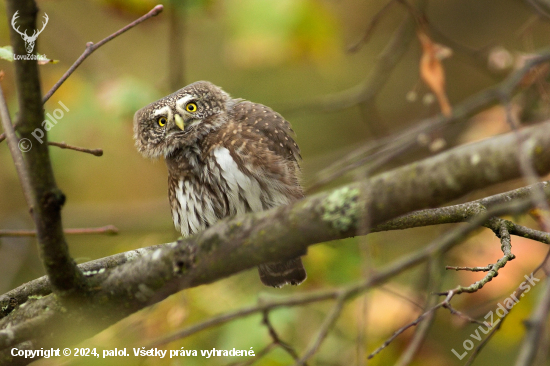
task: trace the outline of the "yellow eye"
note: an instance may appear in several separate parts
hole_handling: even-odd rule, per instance
[[[195,103],[191,102],[186,105],[186,110],[189,112],[193,113],[197,111],[197,105]]]
[[[167,121],[166,117],[162,116],[164,117],[161,117],[157,120],[158,124],[160,127],[164,127]]]

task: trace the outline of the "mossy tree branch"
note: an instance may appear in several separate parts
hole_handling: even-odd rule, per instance
[[[90,336],[128,315],[182,289],[209,283],[266,262],[287,259],[304,254],[312,244],[364,234],[362,218],[368,217],[371,226],[378,230],[390,220],[407,213],[415,226],[434,218],[435,211],[424,211],[421,217],[411,211],[439,206],[480,188],[521,177],[522,173],[516,135],[509,134],[467,146],[457,148],[428,159],[408,165],[332,191],[312,196],[288,206],[225,220],[191,238],[138,252],[137,258],[123,254],[84,265],[93,272],[83,274],[71,258],[63,235],[60,213],[65,198],[56,186],[46,144],[36,146],[25,156],[35,201],[33,211],[40,248],[49,279],[35,282],[34,291],[48,296],[29,299],[29,293],[16,289],[4,298],[9,302],[0,324],[0,345],[5,349],[25,341],[27,347],[37,348],[70,344]],[[378,273],[359,283],[342,289],[304,296],[303,302],[337,298],[338,305],[310,348],[314,352],[337,317],[343,302],[438,253],[443,253],[459,242],[470,232],[504,210],[493,212],[489,206],[497,201],[488,201],[471,205],[478,211],[454,210],[454,222],[472,221],[421,250],[391,264]],[[38,69],[35,61],[19,61],[15,63],[20,111],[17,123],[20,137],[29,137],[31,132],[40,127],[43,116]],[[438,117],[417,128],[423,131],[453,121],[515,92],[522,77],[534,64],[550,60],[550,53],[546,53],[488,93],[478,95],[455,110],[455,115],[448,118]],[[518,132],[529,150],[526,154],[533,163],[536,174],[550,173],[550,121]],[[19,9],[21,25],[29,29],[34,27],[37,10],[33,0],[8,0],[8,19]],[[24,44],[19,36],[12,31],[11,38],[15,54],[25,54]],[[501,228],[506,235],[528,231],[501,220]],[[77,307],[66,307],[66,295],[86,297]],[[512,198],[522,202],[522,211],[535,202],[522,200],[524,192]],[[549,238],[536,231],[529,231],[529,235],[547,243]],[[14,364],[7,353],[0,355],[0,364]],[[437,209],[441,220],[449,220],[442,209]],[[33,360],[17,359],[16,362],[25,363]],[[48,295],[50,283],[54,293]]]
[[[372,178],[365,183],[356,183],[328,192],[309,197],[290,205],[267,211],[224,220],[193,237],[155,249],[152,253],[106,271],[100,271],[89,279],[91,285],[87,302],[79,309],[71,309],[59,318],[55,315],[60,306],[53,296],[30,300],[26,306],[13,311],[0,321],[0,327],[15,326],[42,314],[44,307],[50,308],[58,326],[49,337],[43,338],[33,346],[40,347],[61,342],[59,337],[72,329],[86,329],[79,337],[89,336],[128,315],[182,289],[209,283],[253,267],[261,263],[289,258],[304,254],[308,246],[317,243],[354,236],[358,233],[359,222],[365,202],[359,202],[359,197],[371,197],[367,207],[373,226],[410,211],[441,204],[457,198],[480,187],[521,176],[514,135],[507,134],[464,147],[455,148],[432,158],[405,166]],[[533,143],[532,159],[541,175],[550,170],[550,121],[522,131],[524,137]],[[405,259],[401,268],[407,268],[427,258],[435,249],[430,249]],[[446,239],[456,244],[463,236],[459,236]],[[510,192],[510,196],[522,196]]]

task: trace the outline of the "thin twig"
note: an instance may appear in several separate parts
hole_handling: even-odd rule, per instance
[[[434,306],[419,316],[413,321],[400,328],[393,333],[392,336],[387,339],[383,344],[370,354],[368,355],[367,359],[371,359],[389,345],[396,338],[405,331],[411,327],[418,325],[422,320],[433,313],[438,309],[442,307],[451,300],[454,295],[455,294],[451,291],[448,295],[446,299],[442,302]]]
[[[422,314],[417,318],[413,321],[400,328],[393,333],[392,336],[387,339],[383,344],[370,354],[367,357],[367,359],[371,359],[389,345],[396,338],[405,331],[410,328],[417,325],[425,318],[430,315],[436,310],[443,306],[441,302]]]
[[[169,335],[158,339],[150,343],[146,348],[157,347],[171,342],[180,339],[184,338],[203,330],[224,324],[234,319],[241,318],[253,314],[286,306],[286,307],[303,305],[316,302],[333,299],[337,297],[337,293],[333,291],[322,292],[309,294],[305,296],[295,297],[267,302],[262,302],[258,305],[241,309],[214,317],[202,322],[175,332]]]
[[[88,149],[74,146],[66,144],[65,142],[57,143],[59,142],[48,142],[48,145],[55,146],[64,149],[69,149],[77,151],[91,154],[99,157],[103,155],[103,150],[101,149]]]
[[[477,229],[476,225],[480,225],[487,220],[489,214],[496,216],[504,214],[521,213],[530,208],[528,196],[534,187],[528,186],[494,195],[477,201],[470,202],[471,206],[467,204],[461,208],[463,213],[475,212],[482,216],[468,217],[469,223],[458,228],[456,233],[450,232],[444,237],[432,243],[431,245],[455,239]],[[154,246],[117,254],[112,256],[79,265],[84,271],[113,267],[127,262],[127,258],[139,257],[146,253],[150,253],[162,247],[160,244]],[[45,295],[52,292],[45,276],[29,282],[3,295],[9,298],[14,297],[21,303],[25,302],[29,295]],[[211,323],[199,326],[191,334],[209,327],[224,323],[240,316],[240,311],[232,315],[225,314]],[[384,230],[397,230],[418,226],[405,223],[401,226],[397,225],[391,225]],[[270,306],[276,308],[277,304],[263,306],[259,308],[255,307],[247,312],[243,316],[261,311]],[[547,181],[537,184],[544,188],[546,194],[550,194],[550,185]],[[472,211],[472,207],[480,203],[489,210]],[[188,328],[173,335],[174,340],[180,338],[176,335],[181,333],[181,337],[187,337]],[[322,295],[324,299],[334,298],[335,293]],[[421,256],[433,254],[427,246],[428,253],[418,254]],[[418,257],[414,256],[411,260],[416,261]],[[549,244],[550,240],[540,241]],[[172,341],[168,339],[163,344]]]
[[[545,198],[550,197],[550,181],[543,182],[491,196],[478,200],[456,205],[416,211],[396,218],[374,227],[369,231],[376,232],[391,230],[400,230],[408,228],[422,227],[441,224],[467,222],[474,217],[496,204],[518,199],[530,199],[535,191],[542,191]],[[504,219],[499,219],[499,223],[506,226],[510,234],[538,241],[546,244],[550,244],[550,233],[528,228]],[[480,271],[483,270],[490,270],[489,266],[485,267],[460,267],[448,266],[448,269],[463,270],[472,270],[476,268]],[[500,227],[493,221],[488,221],[484,226],[492,229]]]
[[[261,311],[267,308],[273,308],[285,306],[296,306],[302,304],[331,299],[343,299],[348,300],[353,299],[374,286],[378,286],[386,282],[395,275],[400,274],[430,258],[436,253],[445,253],[461,241],[469,233],[477,228],[490,217],[506,214],[523,212],[533,204],[531,200],[524,200],[509,202],[493,207],[472,220],[466,225],[461,226],[439,238],[417,252],[408,255],[386,266],[365,280],[353,285],[335,290],[326,291],[298,296],[291,298],[276,300],[267,304],[263,304],[251,309],[240,310],[238,314],[224,315],[215,322],[210,320],[193,327],[195,332],[214,325],[220,324],[233,318],[240,317]],[[98,290],[106,293],[100,295],[103,302],[108,296],[119,295],[109,281],[111,274],[108,272],[100,275],[89,277],[92,286],[102,284]],[[184,239],[177,243],[172,243],[155,249],[143,248],[147,250],[154,250],[156,254],[160,253],[161,259],[171,251],[182,250],[181,245],[188,242]],[[127,293],[129,288],[134,288],[128,281],[133,281],[142,284],[144,280],[138,272],[132,271],[134,277],[127,279],[124,287],[118,290]],[[46,296],[35,305],[41,308],[48,307],[54,307],[57,302],[56,297]],[[126,254],[122,256],[131,262],[126,265],[131,268],[136,269],[145,261],[149,266],[149,262],[145,257],[131,261]],[[15,325],[25,321],[25,317],[21,318],[22,313],[18,313],[19,318],[5,318],[0,322],[0,326],[7,323]],[[182,266],[186,265],[184,257],[188,254],[184,253],[178,257],[174,257],[175,261],[182,262]],[[130,311],[146,306],[145,301],[134,305]],[[196,257],[197,263],[204,263],[204,257],[200,254]],[[120,280],[119,274],[125,269],[121,268],[117,272],[116,281]],[[169,272],[173,272],[173,262],[169,261]],[[155,287],[148,281],[150,287],[147,291],[155,291]],[[155,261],[161,266],[165,265],[163,260]],[[200,236],[192,243],[201,243]],[[201,277],[201,281],[207,281],[209,277]],[[33,310],[33,305],[23,311]],[[230,219],[227,227],[233,227]],[[125,314],[121,307],[119,314]],[[186,272],[186,277],[191,276],[190,272]],[[166,282],[160,285],[166,288]],[[256,237],[252,234],[246,237]],[[181,276],[178,276],[178,281],[181,281]],[[196,287],[197,282],[191,284]],[[157,344],[167,340],[163,339]],[[208,266],[209,271],[212,266]]]
[[[498,271],[506,265],[508,261],[515,259],[515,255],[511,253],[511,241],[510,234],[506,225],[502,219],[492,218],[489,222],[494,232],[500,237],[501,243],[501,249],[504,255],[495,263],[488,266],[491,267],[487,272],[487,274],[480,280],[467,287],[458,286],[452,290],[440,293],[438,295],[446,295],[450,293],[460,294],[464,292],[471,293],[476,292],[486,285],[489,282],[498,275]]]
[[[95,44],[92,42],[87,42],[85,51],[82,54],[48,92],[43,98],[43,103],[49,100],[49,99],[65,81],[87,57],[93,53],[97,49],[106,43],[113,39],[146,20],[159,14],[163,9],[163,5],[157,5],[150,11],[148,13],[129,24]]]
[[[415,39],[415,34],[416,22],[411,15],[407,17],[393,34],[387,45],[377,57],[377,62],[363,82],[347,90],[340,92],[315,98],[305,102],[291,102],[282,107],[285,112],[294,112],[305,109],[316,113],[333,112],[355,106],[362,103],[365,104],[371,103],[391,76],[394,69],[409,48],[410,43]],[[420,0],[417,5],[420,13],[426,7],[427,0]]]
[[[43,266],[59,299],[63,302],[69,299],[74,300],[82,297],[87,289],[87,280],[79,270],[71,256],[63,232],[61,217],[61,211],[66,198],[62,191],[57,187],[50,158],[47,144],[38,144],[28,151],[30,144],[29,138],[34,130],[43,126],[44,114],[38,65],[35,60],[24,60],[13,63],[18,102],[18,121],[22,125],[17,129],[20,137],[19,146],[22,150],[26,149],[25,161],[33,200],[33,219],[38,235],[37,242]],[[6,0],[6,13],[10,15],[19,14],[19,20],[22,25],[35,25],[38,10],[34,0]],[[25,40],[19,36],[16,29],[12,28],[9,34],[14,54],[25,52]],[[12,144],[17,141],[11,126],[7,126]],[[47,142],[47,133],[42,137]]]
[[[278,345],[286,352],[296,361],[300,358],[294,348],[289,344],[281,340],[279,336],[269,320],[269,311],[264,309],[263,314],[263,318],[262,322],[268,329],[268,331],[273,342],[272,344]],[[303,364],[306,366],[308,364]]]
[[[487,325],[483,322],[473,318],[459,311],[452,307],[453,306],[449,303],[444,303],[443,307],[449,310],[452,315],[455,315],[467,321],[467,322],[486,326]]]
[[[0,87],[0,112],[1,122],[6,135],[9,149],[16,168],[27,204],[31,213],[33,212],[34,203],[33,188],[32,190],[30,179],[26,165],[19,146],[19,140],[16,135],[12,124],[7,105],[1,86]]]
[[[468,359],[464,366],[468,366],[471,365],[477,356],[481,351],[488,343],[496,333],[501,327],[509,312],[502,317],[503,318],[498,319],[498,324],[497,322],[496,326],[493,324],[491,324],[492,328],[488,335],[487,336],[472,352],[472,353]],[[487,327],[486,323],[484,325]]]
[[[428,134],[433,131],[437,130],[470,116],[484,108],[503,100],[504,96],[512,96],[516,91],[524,76],[534,67],[546,62],[550,61],[550,50],[546,49],[542,54],[526,62],[525,66],[511,74],[499,84],[477,93],[458,104],[454,105],[451,116],[439,115],[425,119],[414,124],[414,126],[385,139],[388,143],[382,145],[375,145],[379,150],[372,154],[372,148],[366,149],[364,154],[356,154],[352,153],[343,158],[316,174],[315,180],[310,185],[310,191],[321,187],[350,171],[360,166],[367,164],[370,171],[378,169],[381,163],[385,163],[389,160],[388,155],[395,156],[409,150],[417,145],[417,139],[420,134],[424,133]],[[319,105],[328,105],[333,106],[336,100],[344,109],[363,101],[365,95],[372,96],[372,94],[360,93],[361,88],[357,87],[348,91],[319,98],[314,104],[319,111]]]
[[[532,7],[535,11],[541,18],[545,18],[550,19],[550,13],[545,9],[538,3],[538,0],[527,0],[526,2],[532,6]],[[547,6],[546,3],[545,6]]]
[[[306,362],[318,349],[339,317],[343,308],[344,303],[346,299],[345,294],[342,294],[338,299],[336,303],[333,307],[331,311],[325,318],[319,329],[318,333],[312,342],[308,347],[301,359],[298,360],[293,366],[301,366],[306,364]]]
[[[530,185],[536,184],[539,180],[539,176],[536,171],[530,153],[532,153],[532,148],[524,136],[519,133],[519,123],[513,116],[511,103],[509,99],[510,95],[503,95],[503,102],[505,103],[506,117],[507,123],[515,134],[518,144],[519,158],[520,168],[524,177]],[[534,189],[532,198],[538,207],[548,212],[550,208],[545,198],[544,192],[539,189]],[[550,231],[550,221],[545,214],[541,218],[542,226],[544,231]]]
[[[434,312],[416,328],[415,333],[404,352],[401,355],[395,364],[395,366],[406,366],[410,364],[420,349],[426,338],[430,329],[434,322]],[[428,269],[429,279],[427,287],[428,293],[431,294],[440,290],[441,284],[443,279],[443,275],[441,267],[443,253],[438,253],[428,261]],[[437,296],[429,296],[425,305],[421,309],[422,311],[426,311],[437,304],[438,300]]]
[[[407,296],[395,291],[387,286],[381,286],[377,289],[391,294],[407,302],[411,305],[421,310],[424,309],[424,306],[417,302]]]
[[[484,267],[470,267],[450,266],[446,266],[445,269],[450,270],[455,270],[457,271],[462,270],[474,272],[486,272],[491,270],[492,268],[493,270],[493,266],[492,264]]]
[[[528,366],[534,364],[537,354],[542,344],[542,339],[546,326],[548,315],[550,311],[550,282],[547,277],[544,289],[529,319],[524,323],[527,330],[527,332],[523,340],[518,357],[514,366]]]
[[[397,0],[391,0],[385,4],[374,16],[369,23],[366,29],[363,34],[362,38],[354,44],[348,47],[348,52],[357,52],[363,44],[367,42],[372,34],[373,31],[383,16],[391,7]]]
[[[118,234],[118,230],[115,226],[111,225],[107,225],[107,226],[95,228],[74,228],[64,229],[64,234],[71,235],[82,235],[99,234],[114,235]],[[33,230],[0,230],[0,237],[34,237],[38,234]]]
[[[444,253],[463,238],[476,227],[481,222],[485,222],[490,217],[498,216],[498,212],[508,205],[504,206],[498,207],[493,207],[488,211],[483,212],[470,221],[467,226],[458,228],[429,245],[426,249],[430,252],[430,256],[436,253]],[[452,314],[460,316],[470,321],[478,322],[477,321],[457,311],[450,306],[450,301],[452,297],[463,292],[469,292],[459,285],[457,288],[440,294],[441,295],[446,295],[446,299],[418,317],[416,320],[399,329],[381,346],[368,356],[368,360],[386,347],[398,336],[410,327],[415,326],[427,316],[442,306],[450,310]],[[515,209],[521,211],[533,204],[530,200],[524,200],[520,203],[515,202]],[[479,223],[476,226],[475,222]]]
[[[475,348],[465,364],[465,366],[469,366],[473,363],[477,356],[481,351],[488,343],[496,333],[501,327],[504,321],[513,309],[512,307],[503,317],[499,318],[496,324],[491,324],[492,328],[493,327],[487,337]],[[533,274],[544,268],[548,264],[550,260],[550,249],[546,255],[545,259],[532,271]],[[519,286],[518,286],[514,292],[516,297],[524,297],[523,293],[530,288],[529,286],[525,287],[523,283]],[[527,353],[529,353],[533,350],[531,340],[527,334],[524,339],[524,347],[520,348],[521,349],[527,348],[528,349]],[[529,328],[528,332],[532,330]]]
[[[263,357],[266,355],[273,349],[277,346],[275,343],[270,343],[270,344],[266,346],[266,347],[256,354],[254,358],[244,362],[236,362],[228,364],[227,366],[248,366],[252,365],[258,361]]]

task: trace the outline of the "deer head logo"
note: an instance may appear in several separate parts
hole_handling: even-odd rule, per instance
[[[21,35],[25,43],[25,48],[26,46],[27,53],[30,53],[34,50],[35,42],[38,36],[44,29],[47,24],[49,19],[47,15],[48,14],[44,14],[45,22],[44,20],[42,28],[40,31],[34,30],[33,34],[30,36],[27,35],[27,30],[24,32],[19,31],[19,27],[16,28],[15,22],[18,17],[18,11],[16,11],[11,20],[11,24],[14,30]]]

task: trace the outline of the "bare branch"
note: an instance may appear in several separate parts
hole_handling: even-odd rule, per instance
[[[91,291],[82,307],[75,309],[71,317],[63,317],[47,337],[52,340],[71,329],[84,323],[89,335],[152,303],[160,301],[171,294],[183,289],[211,282],[263,263],[302,255],[311,244],[357,235],[362,224],[358,221],[365,204],[358,201],[360,197],[369,196],[369,217],[373,225],[413,210],[440,204],[492,183],[521,176],[517,155],[513,147],[517,141],[512,133],[448,151],[437,156],[372,177],[367,183],[354,184],[306,198],[293,204],[258,213],[245,215],[227,219],[192,237],[155,249],[152,254],[124,264],[108,271],[101,271],[89,278]],[[505,202],[504,207],[496,205],[476,216],[467,224],[447,233],[421,250],[391,264],[362,282],[343,289],[314,295],[336,300],[345,291],[345,299],[351,299],[372,287],[383,283],[393,276],[421,263],[437,253],[444,253],[463,240],[465,236],[493,217],[507,213],[523,212],[534,204],[531,199],[521,197],[526,194],[524,190],[515,201]],[[520,131],[535,140],[536,152],[533,156],[543,175],[549,168],[550,151],[550,123],[545,123]],[[46,296],[0,319],[0,329],[8,324],[15,326],[45,307],[55,308],[56,297]],[[87,323],[96,305],[109,316],[95,317],[92,324]],[[78,333],[71,341],[77,341],[87,335]],[[226,261],[229,254],[233,261]]]
[[[527,330],[527,332],[523,340],[518,357],[516,360],[515,366],[527,366],[534,365],[537,354],[541,346],[542,335],[546,328],[547,321],[550,310],[550,282],[547,277],[544,289],[530,318],[524,323]]]
[[[341,109],[345,109],[362,103],[367,104],[372,103],[376,96],[391,76],[393,70],[407,51],[411,41],[415,39],[416,20],[409,14],[396,31],[387,45],[378,57],[378,61],[372,69],[364,82],[350,89],[337,93],[316,98],[308,102],[292,103],[282,108],[288,112],[294,112],[300,110],[307,110],[317,112],[333,112]],[[427,1],[420,0],[417,6],[419,9],[423,9]]]
[[[388,225],[378,225],[374,231],[391,230],[400,230],[415,227],[448,223],[447,217],[451,216],[457,218],[455,222],[467,222],[488,209],[513,201],[528,199],[530,194],[535,187],[529,186],[487,197],[483,199],[459,205],[445,207],[441,209],[433,209],[417,211],[409,215],[402,216],[397,219],[388,221]],[[151,247],[140,249],[143,253],[134,250],[78,265],[84,271],[96,271],[113,267],[126,262],[126,257],[131,258],[141,255],[146,252],[151,252],[159,248],[159,245]],[[45,295],[51,292],[47,278],[43,277],[32,281],[5,294],[5,298],[15,298],[19,304],[25,302],[27,297],[33,295]],[[550,234],[523,227],[504,220],[510,229],[511,234],[517,235],[542,242],[550,245]],[[550,181],[537,184],[543,188],[546,196],[550,196]],[[436,221],[436,216],[440,216],[440,222]],[[381,289],[394,293],[388,289],[382,287]],[[107,267],[107,263],[113,265]]]
[[[267,310],[263,310],[263,318],[262,322],[268,329],[269,334],[272,339],[272,344],[279,346],[286,352],[296,361],[300,358],[294,348],[289,344],[281,340],[278,334],[271,323],[269,319],[269,314]],[[303,364],[306,366],[308,364]]]
[[[269,353],[269,352],[277,346],[275,343],[271,343],[268,345],[263,349],[259,352],[258,352],[254,358],[244,362],[240,362],[232,363],[226,366],[248,366],[252,365]]]
[[[22,188],[29,210],[32,216],[34,204],[33,190],[32,189],[27,168],[20,149],[18,145],[19,141],[16,135],[12,124],[7,105],[1,86],[0,87],[0,116],[3,128],[8,137],[7,141],[10,152],[19,177]]]
[[[478,291],[486,284],[498,275],[498,271],[506,265],[508,261],[512,260],[516,257],[511,252],[511,241],[510,234],[506,225],[501,219],[493,218],[489,220],[489,224],[493,230],[501,240],[501,248],[504,254],[505,255],[495,263],[487,266],[491,268],[486,272],[488,272],[482,279],[467,287],[459,286],[449,291],[440,293],[440,295],[446,295],[450,293],[460,294],[464,292],[472,293]]]
[[[387,266],[366,280],[356,285],[351,286],[344,290],[340,289],[329,291],[325,291],[292,297],[287,299],[281,299],[269,301],[263,301],[257,306],[246,308],[211,319],[162,338],[152,343],[146,347],[156,347],[191,335],[205,329],[223,324],[231,320],[259,312],[273,309],[284,306],[295,306],[338,298],[340,296],[349,299],[359,294],[372,286],[381,284],[393,276],[424,261],[436,253],[444,253],[455,245],[470,232],[474,230],[491,216],[505,213],[520,212],[529,208],[530,201],[524,201],[519,205],[515,204],[511,207],[509,203],[501,206],[495,206],[475,218],[467,225],[462,226],[450,232],[445,236],[434,241],[419,251]]]
[[[429,330],[433,324],[434,320],[434,313],[432,312],[416,329],[415,334],[405,350],[401,355],[395,364],[395,366],[405,366],[410,364],[424,342]],[[442,254],[440,252],[428,261],[429,277],[430,275],[427,291],[428,294],[432,294],[439,291],[443,279],[441,267],[442,259]],[[439,297],[431,295],[422,309],[424,312],[436,305]]]
[[[425,318],[432,314],[438,309],[444,305],[444,303],[450,301],[454,294],[450,292],[445,301],[438,304],[422,314],[413,321],[400,328],[392,334],[392,336],[386,340],[383,344],[370,354],[366,358],[371,359],[389,345],[396,338],[405,331],[410,328],[417,325]]]
[[[493,327],[486,338],[475,348],[464,366],[468,366],[473,363],[477,356],[481,351],[488,343],[496,333],[501,327],[504,321],[513,309],[509,309],[509,311],[504,316],[499,319],[497,324]],[[527,352],[523,351],[523,356],[527,359],[534,357],[532,353],[537,351],[537,346],[533,347],[532,343],[525,345],[525,342],[530,342],[530,337],[533,336],[529,334],[524,337],[524,347],[520,348],[523,350],[526,349]],[[534,269],[532,273],[536,273],[547,265],[550,260],[550,250],[549,250],[544,260]],[[526,287],[521,285],[516,288],[514,292],[516,297],[523,297],[523,293],[530,287]],[[534,328],[529,328],[528,333],[532,330]],[[548,288],[549,287],[545,287],[545,294]],[[538,331],[540,329],[534,329],[534,331]],[[547,279],[547,286],[549,281]],[[519,362],[519,356],[518,359]]]
[[[242,309],[211,318],[206,321],[175,332],[172,334],[163,337],[150,343],[147,347],[157,347],[179,339],[185,338],[203,330],[221,325],[238,318],[242,318],[256,313],[268,311],[282,307],[288,307],[304,305],[315,302],[325,301],[326,300],[335,299],[338,295],[336,291],[321,291],[323,292],[312,293],[305,295],[294,296],[290,298],[267,301],[260,301],[258,305]]]
[[[153,9],[143,16],[137,19],[131,23],[110,35],[99,42],[95,44],[92,42],[87,42],[85,51],[82,54],[53,87],[46,94],[43,99],[43,104],[50,99],[50,98],[65,81],[77,68],[84,60],[96,50],[103,45],[144,21],[159,14],[163,9],[163,5],[156,5]]]
[[[261,224],[265,219],[271,225],[274,220],[265,212],[255,221],[236,219],[221,222],[195,237],[179,243],[173,243],[155,250],[152,255],[129,262],[110,271],[100,271],[94,276],[92,286],[96,291],[82,307],[73,309],[71,317],[65,315],[56,323],[57,327],[49,329],[49,341],[63,334],[74,328],[79,330],[71,340],[75,342],[98,331],[129,314],[148,305],[151,301],[156,302],[183,287],[188,287],[211,282],[210,276],[220,277],[220,271],[227,272],[227,261],[223,262],[224,269],[219,268],[211,259],[221,255],[226,258],[225,250],[229,250],[236,262],[240,264],[239,268],[228,267],[230,271],[237,271],[262,262],[280,259],[290,250],[261,252],[253,243],[262,237],[270,237],[276,243],[286,243],[275,235],[282,229],[270,227],[276,232],[271,231]],[[352,299],[368,289],[383,283],[392,277],[428,259],[436,253],[444,253],[462,240],[466,234],[474,230],[490,217],[505,213],[522,212],[532,205],[531,200],[520,202],[508,203],[503,206],[497,206],[473,219],[469,224],[460,227],[435,241],[419,251],[394,262],[360,283],[341,289],[309,294],[262,304],[262,310],[268,306],[280,306],[284,303],[290,305],[330,299]],[[55,297],[47,296],[18,309],[16,317],[11,316],[13,312],[0,321],[0,329],[9,324],[13,326],[25,321],[26,317],[34,318],[33,314],[47,307],[57,310],[57,301]],[[94,311],[96,300],[101,303],[103,317],[91,317],[95,320],[90,324],[90,311]],[[212,238],[208,235],[214,233],[227,240],[226,244],[212,248]],[[295,211],[284,212],[281,217],[295,217],[299,223],[299,211],[303,206],[298,205]],[[271,210],[272,214],[279,213],[288,210],[292,205]],[[244,237],[234,229],[235,225],[249,234]],[[174,279],[180,283],[179,287],[169,286]],[[263,234],[259,236],[249,232],[251,227],[253,231],[257,230]],[[194,331],[205,329],[205,324],[196,326]],[[173,272],[183,270],[185,280],[183,286],[180,272]],[[86,333],[82,332],[82,322],[86,322]],[[250,313],[259,311],[257,307],[246,311]],[[161,276],[166,282],[159,282],[159,272]],[[198,273],[197,281],[191,278]],[[244,215],[252,219],[255,215]],[[240,242],[245,239],[247,245]],[[128,301],[123,300],[130,295]],[[256,254],[250,255],[250,250]],[[302,236],[308,232],[302,232]],[[296,255],[293,251],[290,255]]]
[[[499,84],[480,92],[453,106],[451,116],[440,115],[426,119],[413,124],[413,127],[387,138],[381,144],[377,143],[370,147],[352,153],[332,164],[327,168],[318,173],[309,190],[311,191],[320,187],[354,169],[361,166],[365,166],[370,174],[392,158],[416,146],[418,136],[423,133],[427,134],[475,114],[484,108],[502,101],[504,97],[509,98],[517,91],[522,79],[532,68],[550,60],[550,50],[546,50],[536,57],[526,62],[525,66],[511,74]],[[337,95],[327,97],[327,105],[333,106]],[[348,106],[345,102],[339,101],[335,105]],[[350,98],[347,94],[344,98]],[[373,153],[374,149],[378,150]]]
[[[39,144],[32,149],[26,152],[24,157],[26,163],[22,169],[26,169],[33,198],[33,217],[37,232],[38,244],[42,261],[54,289],[61,298],[78,298],[85,292],[86,284],[86,279],[79,270],[69,253],[68,246],[64,238],[61,220],[61,209],[65,201],[65,196],[57,186],[54,177],[47,144]],[[18,60],[14,65],[19,108],[18,117],[18,132],[23,139],[30,139],[33,131],[41,126],[44,116],[38,67],[36,60]],[[7,16],[13,16],[17,11],[20,15],[19,22],[24,29],[34,28],[38,11],[33,0],[7,0]],[[26,54],[26,43],[15,30],[11,27],[10,38],[14,54]],[[43,140],[47,141],[47,133]]]
[[[308,347],[301,359],[296,362],[294,366],[300,366],[305,365],[307,360],[314,355],[328,334],[328,333],[334,325],[339,317],[342,311],[346,297],[346,293],[340,293],[335,305],[333,307],[330,312],[325,318],[319,329],[317,334]]]
[[[393,219],[372,228],[370,232],[377,232],[391,230],[396,230],[442,224],[466,222],[487,209],[497,204],[519,199],[525,199],[531,197],[536,190],[541,190],[546,201],[550,195],[550,182],[539,183],[466,203],[443,207],[439,208],[416,211]],[[550,233],[532,229],[514,223],[508,220],[501,219],[500,223],[505,224],[510,234],[542,242],[546,244],[550,244]],[[465,270],[472,270],[473,267],[455,267],[449,266],[448,269]],[[483,226],[493,229],[493,223],[487,222]],[[474,267],[479,271],[488,268],[488,267]]]
[[[47,145],[54,146],[64,149],[69,149],[77,151],[91,154],[95,156],[101,157],[103,154],[103,150],[101,149],[88,149],[69,145],[64,142],[59,143],[50,141]]]
[[[481,267],[467,267],[451,266],[447,266],[445,267],[446,269],[459,271],[460,270],[475,272],[485,272],[489,271],[493,269],[493,265],[487,265],[489,266]]]
[[[357,52],[363,44],[367,43],[371,36],[374,29],[381,19],[387,12],[391,7],[391,6],[395,4],[396,0],[389,0],[374,16],[369,23],[361,39],[354,44],[348,47],[348,52]]]
[[[4,317],[12,311],[15,306],[25,303],[30,296],[39,297],[49,295],[52,291],[50,283],[47,276],[43,276],[32,281],[26,283],[0,296],[0,319]],[[151,253],[158,249],[162,245],[155,245],[150,247],[137,249],[122,253],[83,263],[78,265],[79,269],[87,276],[91,276],[100,273]]]
[[[452,315],[455,315],[467,321],[467,322],[476,324],[481,325],[485,325],[486,327],[486,323],[482,322],[467,315],[453,308],[451,304],[446,302],[443,306],[443,307],[449,310]]]
[[[97,234],[114,235],[118,234],[118,230],[115,226],[111,225],[107,225],[107,226],[95,228],[74,228],[64,229],[64,233],[68,235],[84,235]],[[36,231],[30,230],[0,230],[0,237],[33,237],[37,236]]]

